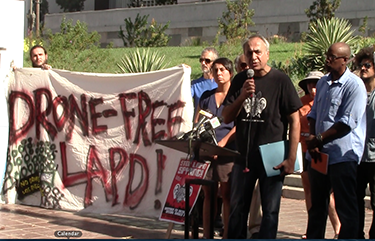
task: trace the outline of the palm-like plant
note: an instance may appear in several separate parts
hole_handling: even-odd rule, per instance
[[[323,18],[318,20],[310,25],[309,30],[310,31],[307,35],[306,40],[304,47],[307,53],[307,59],[310,65],[310,69],[316,69],[324,72],[325,54],[328,49],[333,43],[340,42],[344,42],[350,45],[352,48],[353,53],[357,52],[356,46],[356,42],[358,37],[352,35],[355,30],[351,30],[351,25],[348,20],[338,18],[334,18],[328,19]]]
[[[136,51],[135,51],[121,58],[121,62],[117,64],[122,73],[137,73],[153,71],[158,70],[165,68],[166,64],[164,63],[165,59],[165,55],[161,55],[156,51],[151,53],[149,48],[140,51],[137,47]]]

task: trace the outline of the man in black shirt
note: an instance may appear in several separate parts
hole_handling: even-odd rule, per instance
[[[228,231],[228,238],[247,238],[247,219],[253,191],[256,180],[259,179],[263,216],[258,238],[276,238],[278,225],[278,219],[284,176],[293,173],[300,132],[299,109],[302,105],[297,93],[289,77],[280,71],[272,68],[267,64],[269,57],[269,43],[262,35],[252,35],[242,47],[250,69],[254,70],[254,78],[248,78],[246,71],[238,74],[234,78],[224,103],[224,109],[222,113],[225,124],[235,120],[236,126],[236,144],[241,157],[236,159],[232,172],[231,201],[231,210]],[[267,177],[259,149],[259,145],[280,141],[289,139],[289,156],[273,169],[281,170],[281,175]],[[289,138],[287,137],[289,124]]]

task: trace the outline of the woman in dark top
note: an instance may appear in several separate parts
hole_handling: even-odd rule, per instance
[[[217,58],[212,65],[212,70],[215,81],[219,88],[204,92],[201,96],[195,118],[196,123],[198,120],[199,114],[198,114],[201,109],[209,112],[218,117],[221,117],[221,113],[223,108],[222,104],[225,98],[231,84],[231,80],[233,76],[233,65],[232,61],[226,58]],[[214,156],[209,170],[206,176],[206,179],[218,181],[220,184],[220,189],[223,202],[223,220],[224,226],[223,239],[227,239],[227,228],[229,219],[230,205],[230,187],[229,178],[233,164],[233,159],[230,157],[226,157]],[[215,129],[215,133],[218,146],[235,149],[234,135],[235,131],[234,122],[228,124],[222,123],[219,127]],[[203,235],[207,238],[209,237],[210,213],[210,189],[206,186],[201,186],[204,192],[203,215]],[[217,196],[218,186],[215,190],[215,197]],[[216,210],[222,207],[215,207]],[[213,203],[217,204],[216,199]]]

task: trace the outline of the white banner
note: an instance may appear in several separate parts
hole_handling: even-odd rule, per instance
[[[193,107],[190,89],[190,67],[179,66],[164,70],[139,74],[99,74],[81,73],[58,70],[42,70],[35,68],[17,69],[10,77],[8,89],[9,125],[9,148],[2,197],[7,203],[19,203],[57,209],[104,213],[121,213],[137,216],[158,217],[181,158],[185,158],[187,154],[173,150],[155,143],[157,139],[168,139],[181,132],[187,132],[192,128]]]

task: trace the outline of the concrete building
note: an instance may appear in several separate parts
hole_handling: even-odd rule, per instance
[[[45,28],[51,29],[54,32],[59,31],[59,27],[63,16],[74,21],[79,20],[87,24],[89,31],[97,30],[101,35],[101,42],[103,46],[111,42],[117,47],[122,47],[123,43],[118,34],[121,25],[124,26],[124,19],[129,17],[134,20],[137,14],[144,15],[149,15],[148,21],[155,19],[157,23],[164,24],[170,22],[169,29],[165,32],[172,37],[170,44],[175,46],[188,44],[190,38],[200,38],[201,41],[210,41],[215,38],[218,28],[218,18],[221,18],[223,12],[227,11],[226,4],[224,0],[205,2],[200,2],[192,0],[177,0],[178,4],[146,7],[128,8],[130,0],[110,0],[106,1],[90,0],[85,1],[84,11],[72,13],[56,13],[61,11],[54,1],[49,1],[49,6],[50,14],[46,15],[45,20]],[[253,17],[254,26],[250,27],[251,32],[257,32],[267,37],[275,35],[281,35],[286,37],[290,41],[299,41],[301,33],[307,31],[308,25],[308,19],[304,11],[313,4],[313,0],[253,0],[250,5],[250,9],[254,9],[255,13]],[[342,0],[340,6],[336,12],[337,17],[348,19],[355,30],[362,24],[365,17],[368,17],[368,25],[369,29],[366,35],[371,36],[375,31],[375,0],[360,0],[356,1],[348,0]],[[144,6],[152,5],[152,1],[140,1]]]

